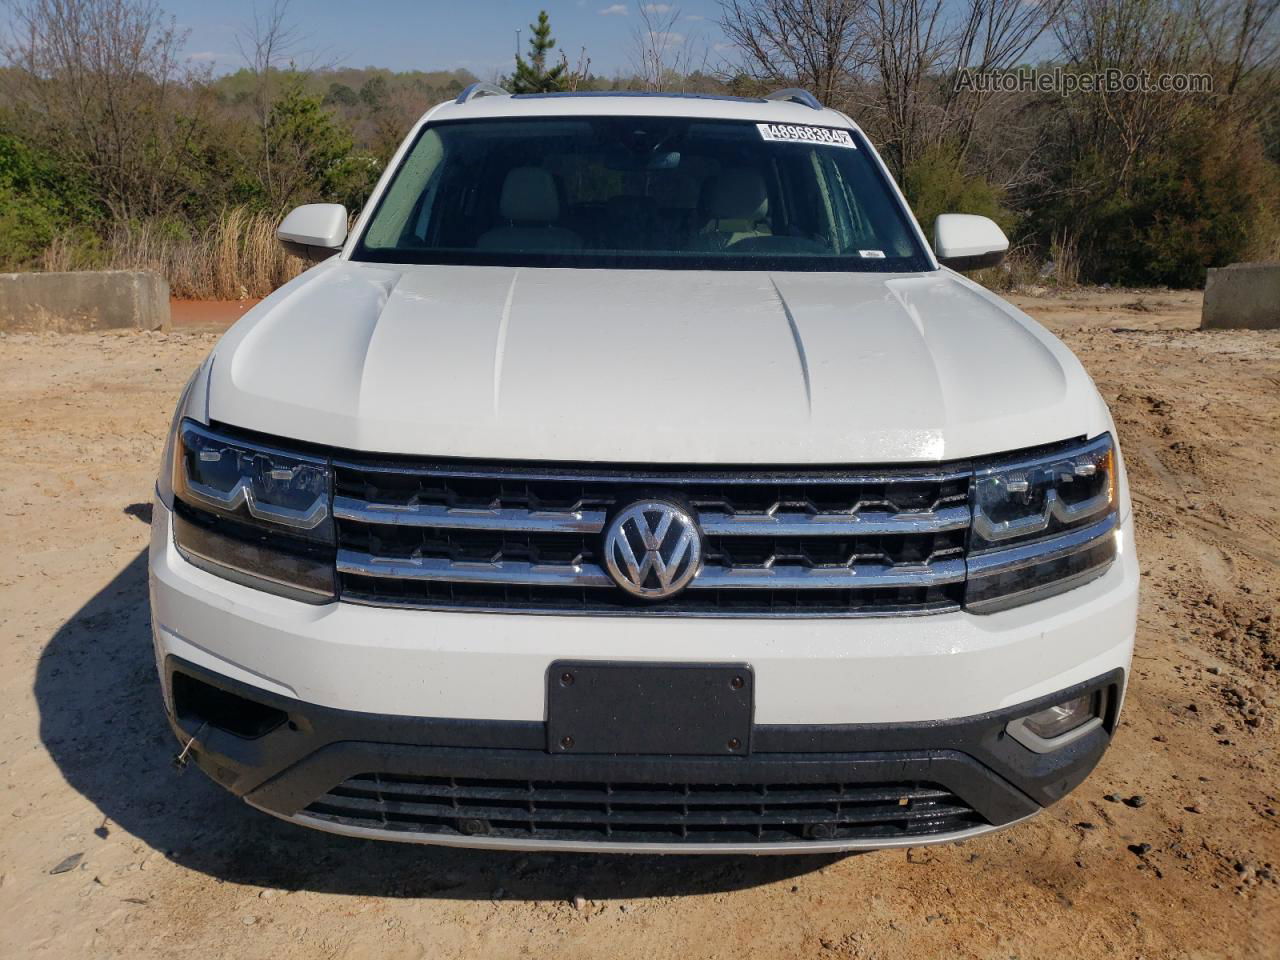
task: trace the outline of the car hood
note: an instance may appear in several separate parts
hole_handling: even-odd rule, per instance
[[[279,436],[368,452],[490,458],[613,462],[827,464],[937,461],[1025,447],[1107,429],[1108,419],[1091,382],[1069,351],[1028,317],[951,271],[912,274],[614,270],[372,265],[334,259],[281,288],[231,329],[214,353],[207,410],[213,420]]]

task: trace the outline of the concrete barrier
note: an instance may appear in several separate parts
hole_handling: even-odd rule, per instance
[[[1201,329],[1280,329],[1280,262],[1234,264],[1224,268],[1210,268],[1208,273],[1203,304]]]
[[[141,271],[88,271],[80,272],[0,274],[0,330],[85,331],[107,329],[161,329],[169,326],[169,285],[159,274]]]

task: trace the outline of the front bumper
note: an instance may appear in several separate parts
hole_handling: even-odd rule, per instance
[[[1119,559],[1103,577],[1065,594],[998,614],[828,620],[718,620],[573,617],[431,612],[337,604],[309,606],[230,583],[185,563],[173,547],[168,510],[156,504],[150,565],[154,640],[172,724],[203,770],[248,802],[276,815],[335,832],[472,846],[684,852],[817,852],[956,840],[1018,821],[1059,798],[1083,780],[1110,742],[1132,653],[1138,582],[1130,519],[1124,524]],[[557,659],[749,663],[756,679],[750,757],[556,756],[546,752],[546,671]],[[1051,754],[1035,754],[1004,733],[1006,721],[1097,686],[1112,690],[1104,726]],[[177,672],[276,710],[287,720],[259,737],[242,737],[175,713],[171,684]],[[462,816],[532,802],[533,811],[549,809],[543,790],[552,788],[569,811],[587,806],[594,834],[529,828],[530,817]],[[642,789],[645,803],[681,811],[682,835],[652,836],[623,819],[599,835],[612,810],[635,810],[614,795]],[[812,791],[817,803],[793,839],[764,831],[777,823],[769,796],[783,786]],[[828,837],[823,804],[866,809],[871,831]],[[905,833],[884,817],[888,797],[921,816]],[[727,799],[708,797],[712,789],[743,789]],[[442,826],[441,805],[458,811]],[[404,822],[430,823],[432,829],[406,829]],[[734,834],[745,823],[760,836]]]
[[[1015,823],[1062,797],[1086,778],[1110,742],[1125,678],[1120,670],[1016,708],[941,723],[826,725],[753,725],[750,757],[568,756],[548,752],[543,723],[414,718],[363,714],[323,708],[263,692],[170,656],[163,664],[166,690],[182,689],[169,720],[182,743],[195,739],[189,755],[212,778],[259,809],[301,824],[340,833],[412,842],[494,847],[643,852],[821,852],[954,841]],[[1032,753],[1004,732],[1009,721],[1065,699],[1098,690],[1106,705],[1102,725],[1053,753]],[[217,718],[240,706],[240,718],[259,710],[269,730],[240,735],[217,726]]]

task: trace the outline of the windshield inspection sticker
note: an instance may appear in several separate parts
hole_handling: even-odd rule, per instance
[[[757,127],[763,139],[767,141],[790,142],[800,142],[856,149],[856,145],[848,130],[821,127],[771,123],[758,123]]]

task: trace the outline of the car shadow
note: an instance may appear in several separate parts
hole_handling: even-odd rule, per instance
[[[170,762],[178,747],[164,717],[150,634],[145,550],[53,634],[38,663],[34,691],[40,713],[40,737],[68,784],[100,809],[104,819],[95,833],[102,839],[121,829],[182,865],[227,882],[277,888],[378,896],[531,900],[585,898],[589,900],[703,894],[781,882],[822,868],[842,858],[822,855],[760,857],[607,855],[487,852],[362,840],[321,833],[283,822],[246,806],[192,768],[180,774]],[[147,523],[149,515],[132,505],[125,511]]]

